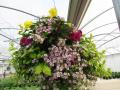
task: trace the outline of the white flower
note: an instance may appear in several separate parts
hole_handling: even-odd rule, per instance
[[[34,34],[33,35],[33,40],[42,44],[44,41],[44,37],[43,39],[40,35]]]

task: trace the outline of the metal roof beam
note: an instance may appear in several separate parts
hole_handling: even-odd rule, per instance
[[[68,14],[68,19],[67,17],[68,22],[74,23],[73,24],[77,27],[79,27],[84,17],[89,5],[91,1],[92,0],[70,0]]]

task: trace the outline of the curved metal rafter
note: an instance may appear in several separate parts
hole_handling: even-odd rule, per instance
[[[120,52],[120,50],[114,47],[110,47],[112,48],[106,48],[106,50],[111,49],[113,49],[119,52]]]
[[[113,53],[109,51],[106,51],[107,55],[106,53],[106,56],[116,54],[120,53],[119,52],[117,53]]]
[[[97,47],[98,48],[99,48],[108,43],[120,37],[120,35],[118,36],[117,36],[109,40]]]
[[[0,35],[10,40],[11,42],[11,40],[16,43],[19,44],[13,39],[12,39],[9,37],[5,35],[0,33]],[[2,29],[13,29],[18,30],[18,28],[0,28],[0,31],[2,31]],[[4,31],[4,33],[5,33],[5,32]]]
[[[7,58],[0,58],[0,60],[7,60]]]
[[[109,22],[111,23],[107,23],[100,26],[96,27],[88,32],[87,34],[86,32],[86,35],[90,33],[91,32],[103,27],[113,24],[118,23],[116,22]]]
[[[8,33],[3,32],[2,29],[6,30],[5,29],[7,30],[8,29],[12,30],[10,29],[19,30],[18,28],[0,28],[0,31],[6,34]],[[13,38],[12,40],[14,40]]]
[[[96,41],[109,41],[107,40],[93,40]]]
[[[26,12],[25,11],[14,8],[5,6],[0,5],[1,8],[4,8],[16,11],[29,15],[39,19],[40,17],[30,13]]]
[[[12,39],[3,34],[0,33],[0,35],[16,43],[16,44],[20,44],[19,43]]]
[[[84,28],[97,18],[110,10],[114,8],[112,7],[111,7],[106,10],[95,16],[95,17],[90,20],[84,25],[80,28],[82,30]]]
[[[118,46],[107,47],[108,48],[116,48],[120,47],[120,45],[116,45]]]
[[[117,28],[115,28],[115,29],[111,31],[111,32],[107,34],[103,37],[99,40],[102,40],[106,37],[113,33],[115,31],[119,29]]]
[[[113,34],[120,34],[120,33],[101,33],[103,34],[98,34],[93,36],[93,37],[97,37],[103,35],[107,35],[115,37]]]
[[[10,57],[11,56],[1,55],[0,56]]]
[[[19,38],[16,38],[12,40],[16,41],[20,40],[20,38]],[[4,40],[6,41],[2,41],[5,42],[10,42],[11,40]]]
[[[0,5],[1,8],[4,8],[16,11],[29,15],[39,19],[40,17],[30,13],[26,12],[25,11],[14,8],[5,6]],[[2,34],[0,34],[2,36],[16,43],[17,45],[18,43],[16,41]],[[18,28],[0,28],[1,29],[14,29],[18,30]]]
[[[12,29],[19,30],[19,28],[0,28],[0,30],[5,29]]]
[[[0,61],[4,62],[10,59],[5,59],[1,58]]]

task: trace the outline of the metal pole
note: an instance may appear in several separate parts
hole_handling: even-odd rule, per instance
[[[114,8],[116,14],[117,22],[118,20],[119,31],[120,29],[120,0],[112,0]]]

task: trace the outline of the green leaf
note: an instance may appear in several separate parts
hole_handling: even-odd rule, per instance
[[[35,58],[38,56],[34,53],[35,54],[31,53],[33,54],[30,54],[30,57],[34,59]]]
[[[43,70],[44,64],[39,64],[39,65],[35,67],[35,74],[40,74]]]
[[[50,67],[49,67],[45,64],[41,63],[43,64],[39,64],[39,65],[35,67],[35,74],[39,74],[43,72],[45,75],[51,76],[51,71]]]
[[[9,44],[9,49],[7,50],[11,51],[9,52],[17,50],[17,48],[15,48],[14,43],[11,41]]]
[[[42,34],[45,36],[43,37],[47,37],[49,33],[48,32],[46,32]]]
[[[37,58],[41,58],[41,56],[43,55],[39,54],[38,53]]]
[[[51,70],[49,66],[48,68],[48,66],[44,64],[43,73],[49,76],[51,76]]]
[[[42,51],[37,54],[37,58],[41,58],[45,53],[46,52]]]

